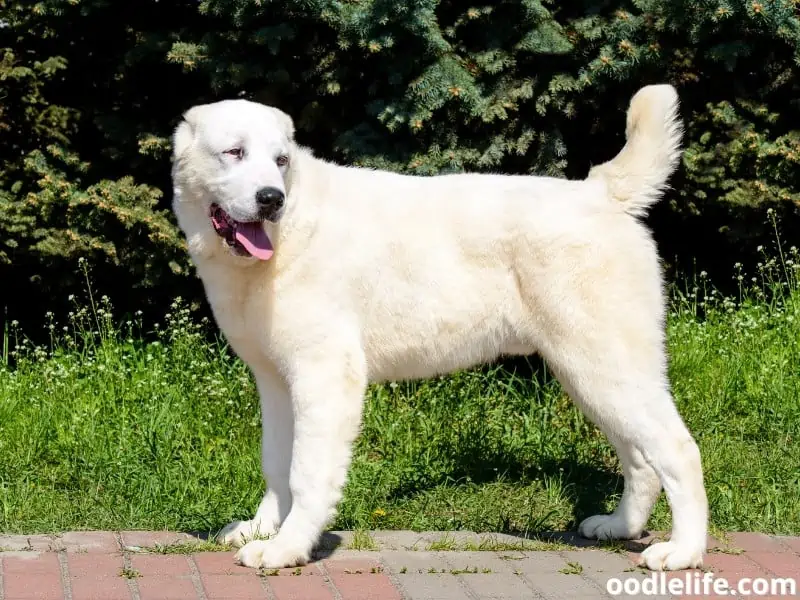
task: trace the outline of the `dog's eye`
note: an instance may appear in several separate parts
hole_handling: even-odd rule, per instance
[[[283,167],[287,165],[289,161],[289,157],[285,155],[281,155],[276,158],[276,163],[279,167]]]
[[[243,156],[243,149],[239,147],[234,147],[223,151],[223,155],[224,154],[230,155],[237,159],[241,159]]]

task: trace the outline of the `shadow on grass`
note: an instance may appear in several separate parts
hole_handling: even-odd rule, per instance
[[[473,399],[469,408],[462,410],[459,388],[438,390],[436,409],[410,395],[416,414],[420,414],[418,430],[426,439],[418,438],[414,444],[416,452],[392,454],[393,446],[382,446],[381,431],[372,432],[370,451],[383,450],[382,460],[388,470],[395,464],[403,465],[386,499],[393,502],[411,501],[419,495],[441,489],[490,485],[496,483],[508,484],[509,489],[524,490],[536,482],[554,482],[564,500],[558,514],[559,527],[576,527],[583,518],[607,512],[609,498],[622,492],[623,480],[616,466],[616,454],[603,436],[577,412],[557,385],[540,357],[518,357],[487,365],[481,372],[487,384],[463,384]],[[542,531],[555,525],[551,515],[541,510],[526,521],[501,515],[501,511],[485,525],[500,533]],[[447,423],[443,426],[425,428],[426,423]],[[465,528],[477,530],[475,523],[466,523]],[[390,410],[385,410],[384,420],[391,416]],[[487,497],[500,503],[503,499]],[[443,506],[450,503],[441,497]]]
[[[351,470],[346,495],[333,529],[394,529],[465,530],[527,535],[574,529],[583,518],[607,512],[609,498],[622,492],[622,481],[607,443],[582,419],[577,417],[562,393],[553,387],[553,379],[539,358],[518,358],[485,367],[484,372],[428,385],[422,389],[412,388],[396,396],[388,393],[372,404],[373,413],[361,438],[357,452],[362,459]],[[321,551],[332,550],[342,541],[326,538],[320,544]],[[374,512],[385,514],[384,508],[391,514],[387,519],[375,519]],[[502,372],[485,375],[500,366]],[[406,427],[392,427],[398,421]]]

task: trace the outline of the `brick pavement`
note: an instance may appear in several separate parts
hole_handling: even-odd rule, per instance
[[[602,548],[569,534],[555,534],[545,542],[498,534],[389,532],[374,532],[356,537],[346,532],[327,533],[313,563],[301,568],[259,572],[233,564],[233,551],[215,551],[209,543],[189,534],[165,532],[77,532],[54,536],[0,536],[0,600],[439,600],[570,600],[614,597],[607,585],[611,577],[630,579],[627,585],[644,582],[652,574],[633,566],[637,555],[653,538]],[[734,585],[743,578],[795,578],[800,585],[800,537],[780,537],[754,533],[732,533],[722,541],[710,539],[705,571],[687,571],[665,575],[665,586],[671,579],[701,578],[706,570]],[[622,597],[658,598],[719,597],[670,594],[632,595],[622,593]],[[757,597],[788,597],[775,591]],[[355,544],[371,546],[369,550],[354,550]]]

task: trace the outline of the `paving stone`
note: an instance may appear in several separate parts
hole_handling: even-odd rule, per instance
[[[634,568],[633,562],[629,559],[627,555],[600,550],[586,550],[584,551],[566,551],[559,553],[568,562],[578,562],[582,567],[584,573],[599,574],[612,574],[622,572]]]
[[[368,559],[352,560],[324,560],[324,566],[329,575],[331,580],[342,596],[343,600],[402,600],[398,590],[392,583],[387,574],[383,572],[383,566],[379,560]]]
[[[527,575],[554,574],[558,574],[561,570],[567,566],[567,561],[559,553],[551,552],[531,552],[525,553],[525,557],[520,560],[515,562],[514,570],[521,572]]]
[[[326,579],[318,568],[314,568],[314,574],[303,576],[271,576],[264,578],[267,584],[276,600],[334,600],[335,597],[330,583]]]
[[[704,566],[710,569],[715,574],[729,578],[732,576],[754,576],[758,577],[766,575],[766,571],[762,568],[746,555],[739,555],[714,553],[707,555]]]
[[[238,565],[234,560],[235,552],[204,552],[192,555],[194,561],[199,572],[206,575],[253,575],[254,569]]]
[[[32,551],[39,552],[56,551],[62,548],[60,543],[54,536],[42,535],[0,535],[0,551],[6,552],[11,551]]]
[[[711,552],[705,560],[713,573],[696,570],[657,574],[632,566],[637,553],[621,554],[602,549],[580,548],[581,538],[564,535],[561,540],[573,541],[574,550],[540,551],[496,550],[499,543],[515,547],[526,539],[500,534],[409,532],[370,532],[380,551],[357,551],[345,545],[353,537],[345,532],[330,532],[325,536],[331,548],[322,561],[297,569],[282,569],[274,576],[234,564],[234,552],[202,552],[191,555],[121,552],[117,536],[111,532],[75,532],[58,536],[4,536],[6,551],[0,552],[0,600],[64,599],[69,600],[297,600],[543,600],[612,598],[612,586],[638,591],[638,595],[623,594],[619,597],[648,598],[691,598],[667,592],[673,584],[695,583],[695,590],[702,590],[702,577],[723,577],[734,587],[744,578],[798,577],[800,573],[800,538],[770,536],[762,534],[733,534],[722,544],[709,537],[709,546],[744,548],[745,554]],[[197,541],[200,537],[182,533],[129,531],[120,533],[123,546],[145,547]],[[433,546],[483,548],[479,551],[426,551],[433,541]],[[120,575],[126,560],[140,576],[129,579]],[[638,542],[645,545],[654,539],[647,536]]]
[[[412,531],[372,531],[371,536],[381,550],[427,550],[432,540],[425,534]]]
[[[124,580],[120,581],[116,580],[108,579],[107,580],[89,581],[81,581],[73,582],[72,591],[72,596],[73,600],[130,600],[132,597],[127,584]]]
[[[515,563],[518,561],[513,561],[502,557],[508,555],[523,560],[526,555],[519,553],[503,553],[479,551],[463,551],[461,552],[448,552],[442,553],[442,557],[450,564],[452,569],[459,570],[477,569],[479,573],[487,570],[495,574],[513,575],[516,568]]]
[[[347,549],[336,550],[331,556],[323,557],[319,560],[332,560],[336,561],[359,560],[368,560],[379,561],[381,557],[381,553],[378,551],[372,551],[362,550],[362,551]]]
[[[198,543],[202,541],[199,537],[187,533],[166,531],[124,531],[120,533],[122,541],[124,547],[145,548],[149,548],[157,546],[168,546],[184,544]]]
[[[193,560],[200,576],[200,580],[208,600],[232,600],[236,599],[247,600],[258,598],[265,598],[266,591],[257,570],[237,565],[233,560],[234,552],[202,552],[194,555],[190,558],[190,567]]]
[[[259,577],[251,570],[250,576],[233,576],[217,574],[211,575],[201,575],[201,583],[208,600],[261,600],[266,598],[266,592]]]
[[[46,574],[52,572],[60,572],[60,565],[57,553],[27,553],[3,554],[4,562],[4,572],[7,576],[13,574],[26,574],[31,575]]]
[[[542,574],[533,579],[526,577],[528,583],[534,590],[536,596],[550,600],[571,600],[578,598],[596,599],[605,597],[605,593],[596,586],[588,582],[579,576],[556,574]]]
[[[800,555],[800,537],[796,536],[776,536],[777,540],[793,552]]]
[[[752,533],[734,532],[729,534],[731,546],[742,549],[748,552],[754,551],[757,552],[778,552],[785,549],[781,543],[776,539],[768,535],[761,533]]]
[[[121,577],[118,576],[114,577],[99,577],[79,578],[71,580],[72,600],[129,600],[131,596],[127,580]]]
[[[87,554],[70,554],[66,556],[66,561],[70,578],[83,577],[101,577],[110,576],[119,577],[124,565],[123,555],[117,553],[110,555],[98,555],[98,556]]]
[[[580,566],[580,576],[593,582],[596,587],[607,593],[611,580],[618,580],[620,585],[624,586],[627,580],[636,580],[640,586],[646,575],[639,569],[635,568],[633,562],[627,555],[600,550],[585,550],[581,551],[566,551],[561,553],[565,560]],[[658,600],[666,600],[671,595],[650,595],[643,593],[632,594],[625,594],[626,597],[641,598],[654,598]]]
[[[142,600],[175,600],[194,599],[198,597],[195,589],[190,564],[186,556],[182,555],[132,555],[130,559],[132,568],[138,571],[142,575],[135,580]]]
[[[411,572],[407,574],[398,576],[397,580],[408,598],[415,600],[471,600],[468,590],[459,578],[449,574],[436,573],[432,574]]]
[[[189,578],[156,577],[137,579],[137,584],[141,600],[199,600],[194,584]]]
[[[747,557],[751,559],[768,572],[781,577],[797,577],[800,581],[800,556],[787,552],[748,552]]]
[[[386,568],[395,574],[426,574],[430,571],[438,573],[444,570],[448,573],[452,568],[445,558],[446,553],[440,552],[418,551],[394,551],[388,550],[382,552],[380,555]]]
[[[121,572],[124,566],[122,554],[107,555],[85,554],[70,554],[66,557],[73,600],[129,600],[130,592],[127,579],[123,577]]]
[[[568,567],[566,559],[557,553],[545,552],[529,552],[525,558],[517,562],[516,569],[526,581],[535,591],[538,596],[552,600],[556,600],[576,598],[597,598],[605,596],[599,585],[583,577],[579,574],[567,574],[560,572]]]
[[[394,576],[408,598],[415,600],[465,600],[470,598],[465,585],[458,577],[451,574],[452,566],[444,557],[449,553],[422,551],[387,551],[381,553],[384,565]]]
[[[522,577],[511,574],[488,574],[479,573],[475,574],[467,574],[459,576],[465,583],[479,598],[489,600],[529,600],[533,595],[533,590]]]
[[[22,557],[3,557],[3,586],[5,598],[9,600],[63,600],[65,596],[62,586],[61,569],[57,553],[44,553],[38,554],[30,553],[32,556]]]
[[[111,532],[101,531],[88,531],[86,532],[70,532],[59,536],[59,540],[68,553],[82,553],[105,554],[121,551],[115,534]]]

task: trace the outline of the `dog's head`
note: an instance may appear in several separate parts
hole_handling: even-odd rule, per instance
[[[214,232],[233,254],[267,260],[272,256],[273,248],[269,233],[285,213],[288,194],[288,176],[292,160],[294,126],[291,118],[276,108],[244,100],[227,100],[214,103],[195,106],[185,113],[173,136],[173,157],[174,209],[190,243],[206,247],[210,232]]]

